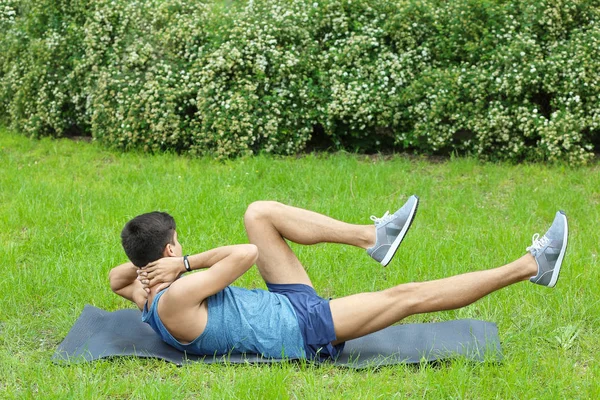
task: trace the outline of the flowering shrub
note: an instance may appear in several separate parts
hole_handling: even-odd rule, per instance
[[[439,2],[414,2],[392,21],[391,36],[399,48],[419,48],[431,55],[431,61],[403,93],[409,127],[397,133],[398,139],[408,147],[415,147],[427,152],[443,152],[457,151],[473,154],[486,159],[531,160],[566,160],[572,163],[584,163],[591,157],[594,143],[598,143],[598,70],[600,63],[598,36],[600,8],[591,2],[554,2],[531,0],[520,2],[505,1],[494,4],[477,0],[468,0],[443,4]]]
[[[572,163],[585,163],[600,146],[600,4],[586,0],[452,0],[250,0],[243,2],[217,2],[206,0],[148,0],[141,2],[118,0],[0,0],[0,119],[31,136],[87,134],[109,145],[151,151],[173,151],[225,157],[258,153],[294,154],[303,150],[315,132],[337,146],[373,151],[392,148],[437,154],[456,152],[494,160],[562,160]]]
[[[193,152],[204,153],[208,150],[219,156],[228,156],[238,154],[252,154],[261,150],[269,153],[292,154],[302,150],[311,135],[313,127],[317,122],[317,98],[314,93],[319,82],[316,45],[311,34],[311,27],[318,14],[317,7],[305,1],[289,0],[285,1],[251,1],[238,11],[228,27],[220,36],[217,44],[207,49],[193,67],[199,85],[196,100],[197,114],[202,123],[198,130],[194,132],[194,143],[191,148]]]
[[[10,25],[15,24],[16,10],[16,0],[2,0],[0,3],[0,25],[4,29],[8,29]]]
[[[32,2],[10,1],[0,2],[0,27],[2,28],[0,40],[0,118],[7,119],[18,129],[35,136],[44,135],[60,136],[68,133],[76,127],[85,125],[84,120],[82,95],[84,91],[74,70],[83,48],[81,41],[81,22],[85,17],[85,4],[75,0],[68,4],[46,0]]]
[[[200,49],[206,42],[206,24],[208,7],[196,1],[165,1],[153,0],[141,3],[100,0],[93,3],[91,14],[85,25],[86,61],[82,68],[89,71],[87,83],[87,113],[94,137],[107,143],[125,148],[140,147],[147,151],[168,150],[182,151],[190,148],[192,132],[198,130],[200,124],[196,115],[195,98],[200,84],[193,65]]]

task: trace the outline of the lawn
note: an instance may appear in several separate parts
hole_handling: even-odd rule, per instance
[[[91,143],[68,140],[32,140],[0,128],[0,258],[2,262],[0,308],[0,398],[369,398],[600,398],[600,281],[598,277],[600,245],[600,164],[583,167],[536,164],[514,165],[483,163],[470,159],[430,160],[406,156],[372,157],[349,154],[319,154],[296,158],[255,157],[223,162],[164,154],[118,153]],[[413,192],[421,197],[419,212],[411,230],[395,259],[386,269],[371,260],[359,249],[327,244],[311,247],[294,246],[321,296],[338,297],[361,291],[379,290],[398,283],[430,279],[497,266],[523,255],[535,232],[544,233],[558,208],[567,211],[571,232],[569,249],[559,282],[554,290],[524,282],[493,294],[462,310],[409,317],[410,322],[439,321],[473,317],[498,323],[504,354],[503,364],[475,364],[460,359],[439,365],[399,366],[359,371],[307,364],[251,365],[234,366],[193,364],[179,368],[156,360],[123,359],[68,366],[55,365],[49,360],[59,342],[63,339],[86,303],[108,310],[133,307],[110,291],[107,277],[109,269],[126,260],[119,242],[120,229],[130,217],[155,209],[169,212],[177,219],[179,236],[186,252],[194,253],[219,245],[247,242],[241,221],[246,205],[257,199],[271,199],[311,209],[354,223],[370,223],[369,216],[395,210]],[[254,268],[235,284],[248,287],[265,287]]]

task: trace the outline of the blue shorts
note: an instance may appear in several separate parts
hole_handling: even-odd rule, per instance
[[[274,284],[266,283],[270,292],[277,293],[286,296],[289,300],[296,313],[304,343],[305,352],[308,359],[317,359],[324,360],[328,358],[335,359],[344,348],[345,343],[341,343],[334,346],[330,343],[336,340],[335,332],[330,308],[329,301],[318,296],[314,288],[304,284]]]

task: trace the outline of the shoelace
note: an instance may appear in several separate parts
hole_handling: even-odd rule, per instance
[[[532,245],[526,248],[527,251],[530,251],[537,254],[542,248],[546,246],[550,243],[550,239],[545,236],[543,236],[540,238],[538,233],[535,233],[532,238]]]
[[[389,214],[389,210],[380,218],[379,218],[375,216],[370,216],[370,219],[377,225],[379,225],[387,222],[394,218],[394,216],[393,214]]]

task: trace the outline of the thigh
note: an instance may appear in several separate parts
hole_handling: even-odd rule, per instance
[[[330,307],[336,335],[336,343],[353,339],[378,331],[391,325],[414,313],[415,296],[411,294],[413,284],[405,284],[382,291],[361,293],[331,300]]]
[[[256,264],[262,277],[267,283],[278,284],[290,284],[295,283],[304,284],[312,287],[312,283],[304,268],[286,241],[272,224],[265,218],[254,217],[247,214],[244,220],[249,241],[257,246],[259,255]]]

